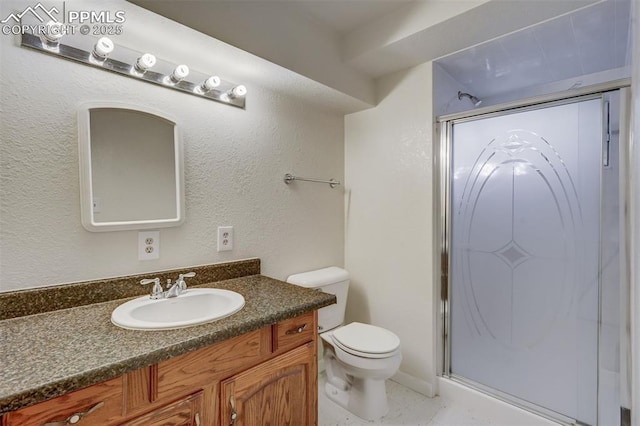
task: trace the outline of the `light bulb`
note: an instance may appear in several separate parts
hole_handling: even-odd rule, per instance
[[[96,43],[92,52],[92,55],[100,59],[106,59],[109,54],[114,50],[114,43],[107,37],[101,37]]]
[[[156,64],[156,58],[153,54],[145,53],[137,59],[135,65],[135,69],[140,72],[145,72]]]
[[[63,31],[64,27],[62,23],[53,21],[49,21],[41,32],[40,34],[40,38],[43,43],[46,43],[56,45],[58,44],[60,39],[63,35]]]
[[[243,85],[238,85],[232,89],[226,94],[228,94],[230,98],[234,98],[244,96],[247,94],[247,90],[245,86]]]
[[[177,83],[185,78],[189,75],[189,69],[187,65],[182,64],[180,65],[179,65],[175,68],[170,76],[171,81],[175,83]]]
[[[201,89],[205,92],[210,91],[217,87],[221,84],[221,79],[217,76],[211,76],[205,80],[201,86]]]

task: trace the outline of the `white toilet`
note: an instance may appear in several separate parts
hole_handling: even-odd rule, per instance
[[[319,290],[336,295],[337,303],[320,309],[318,313],[319,330],[323,345],[323,357],[327,376],[326,393],[330,399],[361,418],[368,420],[378,419],[388,412],[388,407],[385,386],[385,381],[397,372],[401,362],[400,340],[394,333],[381,327],[355,322],[343,326],[349,282],[348,272],[338,267],[330,267],[293,275],[287,278],[288,283]]]

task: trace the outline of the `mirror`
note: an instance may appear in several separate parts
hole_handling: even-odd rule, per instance
[[[141,107],[112,103],[84,105],[79,111],[79,144],[82,224],[87,230],[95,232],[179,226],[184,220],[183,162],[181,141],[175,121],[156,111]]]

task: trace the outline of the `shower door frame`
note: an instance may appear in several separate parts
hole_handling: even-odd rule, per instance
[[[450,186],[452,132],[454,122],[458,123],[468,121],[505,115],[600,98],[608,91],[629,89],[631,83],[629,78],[609,82],[498,105],[485,107],[459,113],[436,117],[434,144],[434,226],[433,233],[435,241],[433,277],[434,281],[434,311],[436,315],[436,376],[445,377],[498,399],[554,421],[566,424],[578,424],[576,420],[540,406],[455,375],[451,373],[451,356],[449,295],[451,294],[450,271],[450,233],[451,220],[450,203],[451,197]],[[627,137],[622,137],[625,111],[620,110],[621,128],[620,147],[628,143]],[[601,330],[601,301],[598,300],[599,312],[598,337]],[[621,186],[621,196],[626,205],[628,198],[627,191]],[[626,174],[628,169],[625,165],[620,164],[620,174]],[[625,216],[624,225],[628,230],[629,220]],[[626,278],[624,272],[621,276],[621,282]],[[629,254],[620,252],[624,259]],[[620,241],[621,246],[626,245],[627,241]],[[599,281],[599,293],[602,286]]]

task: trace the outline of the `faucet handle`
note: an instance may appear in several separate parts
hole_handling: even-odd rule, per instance
[[[151,299],[159,299],[163,297],[163,292],[164,292],[160,283],[160,279],[159,278],[156,278],[152,279],[142,279],[140,282],[141,285],[145,285],[147,284],[154,283],[150,296]]]
[[[179,286],[179,290],[184,292],[187,288],[186,283],[183,278],[190,278],[196,276],[195,272],[188,272],[190,273],[180,274],[176,282]]]
[[[180,274],[178,279],[179,281],[184,279],[185,278],[190,278],[195,276],[197,274],[194,272],[188,272],[190,273]]]

